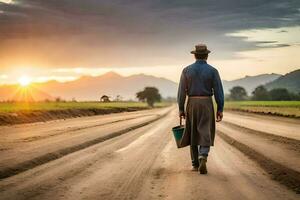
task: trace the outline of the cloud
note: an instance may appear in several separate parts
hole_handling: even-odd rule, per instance
[[[292,45],[289,44],[278,44],[274,45],[275,49],[277,46],[277,48],[282,47],[288,47]]]
[[[278,31],[278,33],[287,33],[289,31],[285,30],[282,30]]]
[[[85,66],[106,67],[148,65],[164,65],[172,63],[178,64],[189,56],[188,52],[196,42],[206,42],[217,53],[215,58],[222,59],[233,58],[236,52],[266,47],[262,45],[257,45],[257,41],[246,41],[241,37],[234,37],[227,34],[247,29],[276,28],[300,25],[300,0],[283,1],[279,0],[255,0],[251,1],[229,0],[224,1],[210,0],[189,0],[185,1],[179,0],[166,1],[154,0],[150,1],[142,0],[129,0],[125,1],[117,0],[108,1],[100,0],[64,0],[56,1],[34,0],[16,0],[9,4],[0,2],[0,59],[0,66],[20,65],[22,63],[30,63],[31,65],[53,67],[80,67]]]
[[[6,3],[7,4],[12,3],[12,0],[0,0],[0,3]]]
[[[279,42],[277,41],[258,41],[255,43],[260,44],[271,44]]]

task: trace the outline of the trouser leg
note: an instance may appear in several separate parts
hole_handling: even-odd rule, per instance
[[[210,146],[199,146],[199,156],[206,157],[208,156],[210,150]]]
[[[197,167],[199,166],[198,155],[198,146],[196,145],[191,145],[190,147],[190,151],[192,163],[192,166]]]

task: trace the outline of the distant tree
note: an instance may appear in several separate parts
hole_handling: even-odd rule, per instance
[[[103,102],[110,102],[110,100],[108,96],[107,95],[103,95],[102,97],[101,95],[100,101]]]
[[[261,85],[257,87],[256,87],[254,91],[252,93],[253,97],[252,95],[252,100],[262,101],[266,100],[270,100],[270,98],[268,90],[262,85]]]
[[[300,99],[300,95],[295,93],[290,93],[290,100],[299,101]]]
[[[237,86],[233,87],[230,91],[230,96],[229,96],[231,100],[238,100],[236,101],[242,100],[246,100],[247,98],[247,93],[245,89],[243,87],[239,86]]]
[[[297,94],[295,94],[295,100],[300,101],[300,92]]]
[[[61,97],[56,97],[55,100],[55,102],[61,102],[62,101]]]
[[[67,100],[60,98],[62,97],[56,97],[55,99],[55,103],[56,101],[57,103],[60,102],[65,103],[66,101]]]
[[[155,102],[160,102],[161,100],[161,95],[159,94],[159,90],[157,88],[153,87],[145,87],[144,90],[136,93],[136,97],[141,101],[146,101],[149,106],[152,107],[153,107]]]
[[[291,100],[291,95],[287,89],[283,88],[275,88],[277,89],[273,89],[268,93],[270,94],[270,98],[271,100],[276,101]]]
[[[114,101],[118,101],[116,102],[122,101],[123,97],[121,95],[117,95],[114,100]]]

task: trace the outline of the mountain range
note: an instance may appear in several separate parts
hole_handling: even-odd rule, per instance
[[[265,84],[273,81],[282,76],[283,75],[271,73],[273,74],[264,74],[253,76],[246,76],[243,78],[238,79],[230,81],[223,80],[222,82],[223,82],[224,93],[227,94],[229,93],[231,88],[232,88],[235,86],[240,86],[246,89],[246,90],[249,96],[253,90],[259,85],[265,85]]]
[[[300,69],[299,69],[282,76],[281,76],[277,79],[273,81],[268,83],[265,85],[267,89],[281,88],[285,88],[289,90],[291,92],[300,94]]]
[[[75,99],[81,101],[99,100],[102,95],[108,95],[113,99],[119,94],[124,100],[135,99],[135,94],[147,86],[157,87],[163,97],[176,97],[178,85],[177,83],[167,79],[143,74],[139,74],[130,76],[122,76],[113,72],[109,72],[98,77],[88,76],[84,76],[76,80],[64,83],[55,81],[51,81],[43,83],[32,83],[30,87],[26,88],[23,88],[18,85],[4,85],[0,86],[0,101],[7,100],[22,100],[26,99],[31,100],[43,100],[47,99],[52,100],[58,97],[67,100]],[[265,85],[268,89],[277,88],[286,88],[293,92],[300,92],[300,70],[296,70],[285,75],[275,74],[263,74],[255,76],[247,76],[243,78],[230,81],[223,80],[224,92],[228,94],[231,88],[235,86],[241,86],[245,88],[249,95],[258,85]]]
[[[56,96],[66,100],[70,100],[74,98],[80,101],[99,100],[102,95],[106,95],[112,98],[112,99],[119,95],[124,99],[134,99],[137,92],[148,86],[152,86],[158,88],[163,97],[172,97],[177,91],[177,83],[164,78],[160,78],[148,75],[140,74],[125,77],[113,72],[109,72],[98,77],[88,76],[83,76],[76,80],[64,83],[55,81],[51,81],[43,83],[32,83],[29,90],[25,93],[19,85],[6,85],[0,86],[0,100],[5,100],[9,99],[14,100],[18,100],[22,98],[21,94],[27,93],[27,99],[42,100],[46,99],[53,100]]]

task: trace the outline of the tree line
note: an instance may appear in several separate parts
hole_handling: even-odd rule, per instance
[[[226,100],[241,101],[245,100],[266,101],[283,101],[300,100],[300,93],[298,94],[293,93],[289,91],[285,88],[276,88],[271,90],[267,90],[263,85],[259,85],[261,86],[256,87],[254,91],[251,94],[251,96],[248,96],[247,92],[244,88],[240,86],[236,86],[231,89],[230,88],[230,93],[227,97],[226,95]]]
[[[137,99],[142,102],[146,102],[150,107],[154,107],[154,103],[156,102],[160,102],[162,98],[160,93],[158,89],[154,87],[145,87],[144,90],[137,92],[136,95]],[[110,97],[106,95],[102,95],[100,99],[101,102],[110,102]],[[122,99],[120,95],[117,96],[118,101],[121,101]]]

